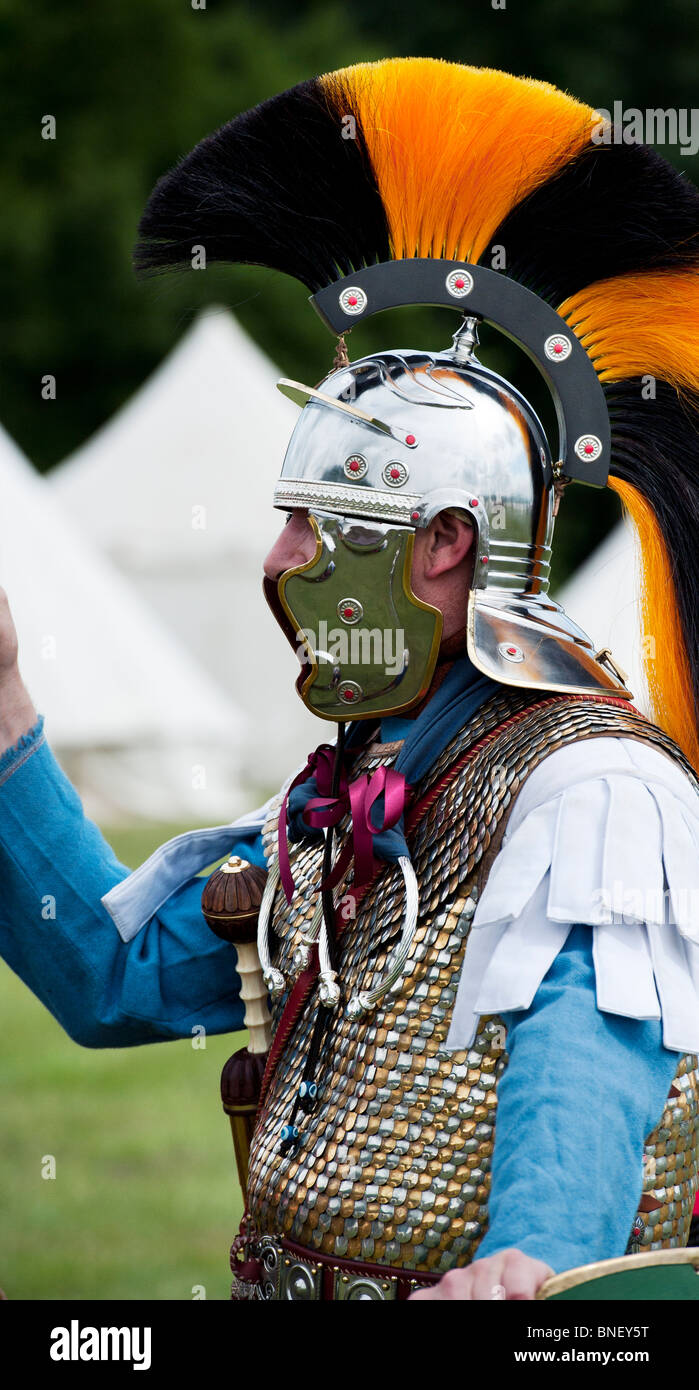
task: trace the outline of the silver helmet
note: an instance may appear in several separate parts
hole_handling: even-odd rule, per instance
[[[280,509],[307,508],[318,541],[314,559],[281,575],[277,593],[304,663],[298,690],[309,708],[325,719],[366,718],[409,708],[421,699],[430,684],[439,649],[441,614],[415,597],[409,581],[414,533],[443,511],[454,511],[474,526],[472,585],[464,600],[468,655],[481,672],[505,684],[553,690],[626,693],[616,672],[597,658],[592,642],[548,595],[554,503],[554,464],[543,427],[532,408],[516,388],[475,359],[475,321],[468,320],[449,350],[433,353],[416,350],[376,352],[335,371],[315,388],[284,380],[278,388],[303,407],[286,454],[273,502]]]

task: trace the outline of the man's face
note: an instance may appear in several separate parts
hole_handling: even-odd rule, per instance
[[[439,609],[444,617],[444,638],[458,631],[466,621],[466,598],[472,577],[474,529],[465,521],[446,512],[435,517],[428,527],[416,529],[415,535],[411,577],[412,590],[417,598]],[[275,583],[288,570],[308,563],[316,554],[316,538],[306,509],[294,509],[264,562],[264,574]]]

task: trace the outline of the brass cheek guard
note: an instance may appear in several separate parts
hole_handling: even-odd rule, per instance
[[[307,563],[284,572],[278,583],[278,599],[297,636],[300,656],[304,654],[311,668],[299,692],[306,706],[321,718],[334,721],[376,718],[406,710],[421,700],[431,684],[442,632],[442,616],[438,609],[419,600],[410,587],[414,534],[409,528],[365,522],[322,513],[308,514],[317,539],[316,554]]]

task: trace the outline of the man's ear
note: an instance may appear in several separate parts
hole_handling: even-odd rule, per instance
[[[451,512],[443,511],[433,518],[426,531],[423,553],[424,578],[433,579],[457,567],[465,560],[471,549],[474,538],[474,528],[469,522]]]

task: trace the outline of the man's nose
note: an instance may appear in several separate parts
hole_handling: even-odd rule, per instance
[[[293,512],[289,521],[284,527],[264,562],[264,572],[267,578],[276,581],[285,571],[306,563],[312,559],[316,551],[316,536],[307,514],[300,512]]]

